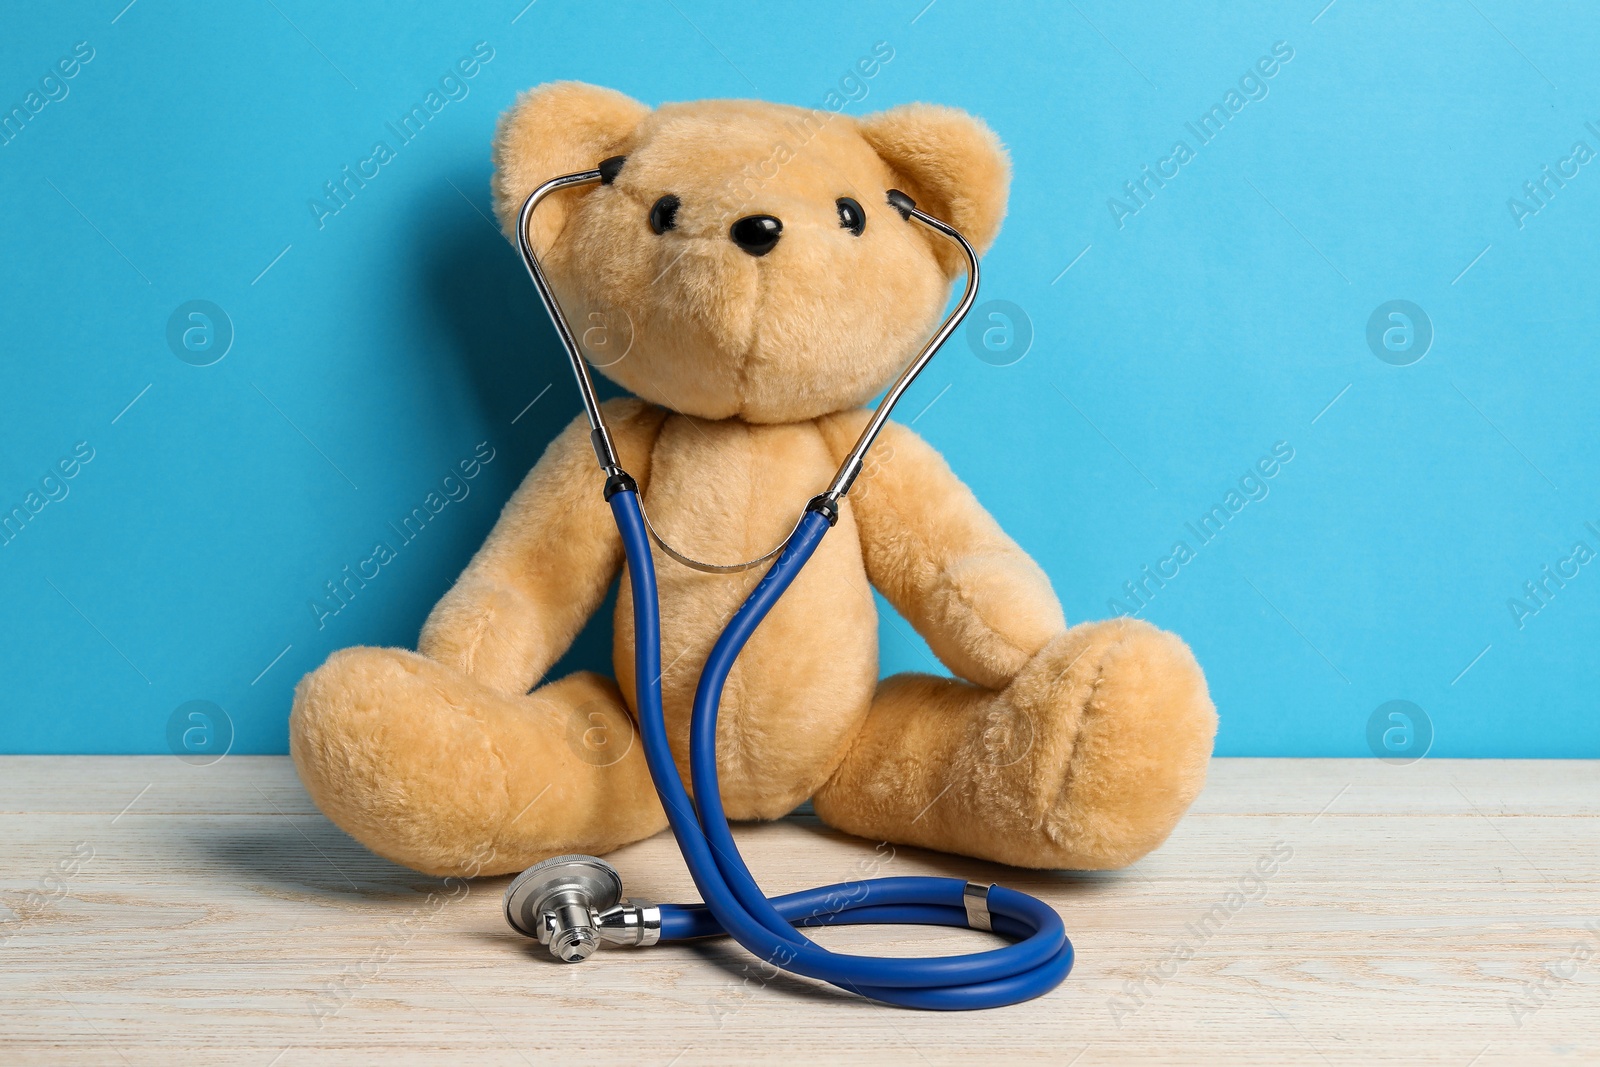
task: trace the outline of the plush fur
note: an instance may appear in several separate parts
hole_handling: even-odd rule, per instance
[[[961,264],[938,237],[899,217],[884,200],[895,187],[987,248],[1003,219],[1009,174],[1004,150],[986,126],[958,111],[916,104],[863,119],[754,102],[712,101],[649,108],[609,90],[564,82],[530,91],[504,116],[494,145],[496,207],[509,232],[526,193],[549,177],[627,155],[616,183],[556,193],[536,214],[530,234],[571,319],[599,315],[626,338],[626,354],[602,370],[638,397],[606,405],[622,462],[638,481],[656,526],[677,547],[713,562],[753,558],[782,539],[805,500],[823,488],[868,418],[862,408],[916,352],[938,319]],[[1104,868],[1128,864],[1162,842],[1202,786],[1216,722],[1201,671],[1181,640],[1134,619],[1067,625],[1046,575],[992,519],[928,444],[893,423],[876,444],[834,530],[746,648],[727,684],[717,736],[725,807],[733,819],[775,819],[811,797],[821,818],[851,833],[1031,867]],[[615,612],[615,682],[589,673],[542,681],[623,570],[623,556],[581,420],[560,434],[508,503],[489,538],[424,624],[418,651],[360,648],[338,652],[297,687],[290,748],[310,795],[334,821],[379,854],[430,874],[499,874],[564,851],[602,853],[665,827],[634,730],[633,626],[626,580]],[[695,682],[716,634],[761,574],[699,574],[658,553],[667,731],[686,778],[688,716]],[[956,677],[905,675],[878,682],[874,588],[882,591]],[[778,246],[758,259],[729,239],[733,221],[758,212],[783,220]],[[658,236],[646,219],[664,194],[680,198],[675,227]],[[859,238],[840,225],[835,201],[854,197],[868,218]]]

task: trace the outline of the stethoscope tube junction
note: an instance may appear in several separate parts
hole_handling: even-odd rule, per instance
[[[969,267],[966,287],[956,307],[888,391],[828,487],[810,501],[784,543],[754,560],[733,564],[703,564],[667,545],[650,525],[636,484],[619,463],[586,363],[528,239],[531,212],[551,191],[615,179],[622,161],[617,157],[589,171],[555,177],[530,193],[519,214],[517,237],[524,263],[568,353],[591,429],[591,441],[606,481],[604,490],[622,539],[633,597],[637,712],[646,761],[681,852],[704,903],[683,906],[621,899],[621,878],[610,865],[595,857],[560,855],[519,874],[506,892],[506,916],[513,928],[544,943],[557,958],[578,963],[602,942],[640,946],[728,935],[771,967],[825,981],[877,1001],[912,1008],[955,1010],[1004,1006],[1042,995],[1063,981],[1073,965],[1073,950],[1059,915],[1041,900],[1015,890],[945,877],[885,877],[838,883],[768,899],[742,860],[722,806],[716,761],[716,725],[724,685],[741,650],[838,520],[839,508],[895,404],[972,307],[978,283],[977,253],[956,229],[918,210],[906,194],[890,190],[887,201],[905,219],[928,227],[961,247]],[[700,570],[727,574],[775,560],[714,644],[697,686],[690,727],[691,800],[671,755],[662,706],[659,603],[651,541],[675,561]],[[992,931],[1013,943],[1000,948],[958,956],[887,958],[835,953],[800,932],[812,927],[870,923],[941,925]]]

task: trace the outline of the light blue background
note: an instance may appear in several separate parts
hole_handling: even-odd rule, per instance
[[[96,57],[0,153],[4,221],[0,505],[9,510],[80,440],[96,455],[0,554],[0,750],[23,752],[164,752],[169,714],[189,699],[215,701],[235,722],[235,752],[283,752],[292,684],[337,647],[408,643],[552,434],[579,410],[558,348],[511,250],[487,221],[490,131],[517,90],[558,77],[610,84],[647,102],[746,95],[814,107],[879,40],[895,49],[851,114],[924,99],[984,116],[1010,146],[1016,171],[1008,223],[986,261],[983,297],[1019,304],[1035,332],[1024,359],[998,367],[953,342],[901,408],[1049,572],[1072,620],[1105,616],[1109,600],[1182,537],[1199,551],[1141,614],[1192,643],[1221,712],[1219,754],[1368,755],[1367,718],[1389,699],[1413,700],[1433,720],[1433,756],[1600,755],[1595,703],[1600,563],[1587,566],[1519,629],[1507,602],[1580,539],[1600,551],[1596,431],[1600,162],[1590,163],[1519,229],[1506,202],[1581,139],[1600,152],[1600,15],[1585,3],[1434,2],[992,5],[966,0],[751,5],[703,0],[405,5],[266,0],[228,4],[115,1],[28,6],[0,38],[0,100],[8,111],[80,40]],[[497,457],[348,607],[319,629],[307,604],[483,440]],[[306,203],[482,40],[496,57],[321,231]],[[1106,203],[1171,145],[1279,40],[1295,55],[1219,136],[1119,230]],[[179,361],[164,340],[168,315],[193,298],[223,306],[237,334],[225,359],[204,368]],[[1365,342],[1368,315],[1391,298],[1417,302],[1437,333],[1427,357],[1408,367],[1381,362]],[[1203,548],[1185,530],[1280,440],[1295,458]],[[885,618],[884,671],[929,668],[925,648]],[[561,668],[608,663],[608,623],[589,629]]]

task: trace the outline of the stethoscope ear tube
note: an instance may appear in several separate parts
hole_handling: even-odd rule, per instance
[[[516,235],[519,252],[542,303],[554,324],[575,375],[591,431],[591,442],[602,470],[610,477],[621,470],[587,364],[583,359],[573,332],[532,247],[528,231],[533,212],[546,197],[559,190],[605,181],[604,162],[600,168],[558,176],[537,187],[525,200],[519,212]]]
[[[889,877],[823,886],[768,900],[742,860],[721,804],[715,750],[717,712],[726,678],[744,645],[814,553],[832,524],[823,510],[808,510],[781,555],[731,619],[711,652],[699,682],[691,724],[690,759],[696,800],[691,801],[672,757],[662,710],[659,603],[650,543],[634,489],[613,492],[609,502],[624,544],[634,605],[636,701],[642,743],[651,775],[703,905],[660,905],[660,942],[728,934],[770,966],[822,980],[875,1000],[906,1007],[941,1010],[965,1010],[1001,1006],[1040,996],[1063,981],[1073,965],[1074,952],[1058,913],[1037,898],[998,886],[983,886],[943,877]],[[909,958],[879,958],[830,952],[801,933],[799,927],[862,923],[916,923],[990,930],[1015,942],[1002,948],[959,956]]]
[[[863,467],[865,456],[887,422],[894,407],[971,309],[977,293],[980,271],[977,253],[963,235],[947,223],[917,209],[913,200],[902,191],[890,189],[886,201],[907,220],[914,220],[956,244],[963,253],[967,263],[967,278],[962,297],[920,351],[885,394],[854,446],[846,457],[824,495],[836,503],[846,495]]]
[[[959,246],[967,262],[966,283],[960,300],[884,395],[864,429],[825,490],[808,505],[808,510],[824,499],[836,517],[840,501],[845,497],[863,468],[866,455],[885,426],[894,407],[969,312],[976,298],[980,271],[977,253],[955,227],[917,209],[911,197],[901,191],[890,189],[885,200],[903,218],[926,227]],[[590,371],[569,323],[533,249],[528,229],[534,210],[547,196],[559,190],[614,181],[622,157],[611,157],[590,170],[560,175],[540,185],[529,194],[519,211],[516,236],[520,255],[566,352],[581,395],[597,460],[608,478],[622,471]],[[767,553],[739,563],[717,564],[701,561],[672,547],[650,523],[647,512],[644,517],[648,534],[667,555],[685,566],[708,573],[731,573],[750,569],[778,556],[794,532]]]

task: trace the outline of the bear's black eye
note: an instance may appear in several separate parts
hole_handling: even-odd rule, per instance
[[[680,200],[676,195],[667,194],[658,199],[652,207],[649,216],[649,222],[652,229],[658,235],[675,227],[676,214],[680,206]]]
[[[841,227],[848,229],[854,235],[859,237],[863,233],[866,223],[866,219],[863,209],[857,201],[849,197],[843,197],[835,201]]]

